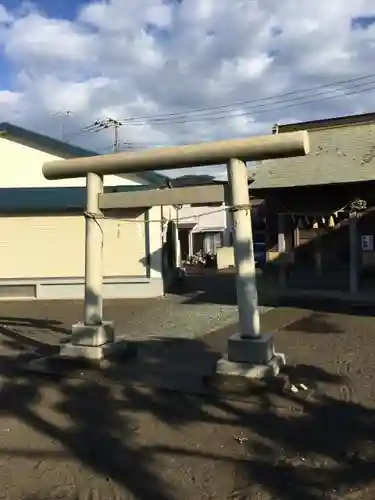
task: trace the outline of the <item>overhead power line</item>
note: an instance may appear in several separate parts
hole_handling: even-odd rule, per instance
[[[255,104],[246,108],[244,111],[234,112],[228,112],[224,114],[213,114],[189,118],[178,117],[174,118],[156,119],[140,121],[132,121],[130,122],[122,121],[123,125],[131,126],[158,125],[184,124],[191,123],[225,120],[252,115],[260,115],[271,112],[320,102],[327,101],[347,96],[375,90],[375,79],[368,85],[361,84],[348,89],[332,89],[330,94],[326,95],[328,91],[313,95],[310,97],[318,97],[313,99],[306,99],[311,96],[300,96],[292,99],[270,103],[266,105],[260,104]]]
[[[375,74],[333,82],[322,85],[261,98],[255,100],[251,100],[211,107],[189,110],[185,112],[154,115],[139,117],[132,117],[116,121],[118,127],[124,125],[128,126],[161,125],[183,124],[231,119],[253,115],[259,115],[275,111],[332,100],[342,97],[375,90]],[[78,134],[98,131],[109,127],[102,124],[107,120],[97,120],[97,121],[78,130],[73,134]],[[194,116],[194,114],[204,112],[204,116]],[[240,105],[243,109],[236,109]],[[344,85],[348,87],[339,87]],[[299,95],[303,93],[307,95]]]
[[[366,80],[371,80],[371,84],[375,78],[375,73],[359,77],[331,82],[329,83],[301,89],[262,97],[255,100],[248,100],[233,102],[215,106],[198,108],[177,112],[154,115],[148,115],[126,118],[121,121],[124,123],[140,120],[148,120],[161,119],[173,117],[184,117],[192,114],[201,113],[214,112],[220,109],[224,109],[226,113],[229,107],[234,109],[250,105],[260,106],[269,104],[269,101],[277,102],[281,99],[281,102],[288,101],[291,99],[284,99],[298,94],[309,93],[314,91],[318,91],[322,89],[328,89],[324,92],[338,90],[337,86],[360,82],[363,84],[368,83]],[[294,99],[301,98],[305,96],[299,96]]]

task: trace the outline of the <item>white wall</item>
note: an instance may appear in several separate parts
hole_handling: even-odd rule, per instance
[[[220,269],[227,269],[235,266],[234,253],[234,248],[231,246],[225,246],[217,249],[217,268]]]
[[[227,224],[226,210],[219,206],[209,206],[193,207],[185,204],[179,211],[179,223],[184,224],[190,223],[196,225],[193,232],[198,232],[213,229],[224,229]]]
[[[163,265],[162,252],[162,207],[156,206],[149,209],[148,214],[149,223],[150,265],[150,278],[162,278]]]
[[[55,187],[85,186],[85,178],[57,180],[49,180],[45,179],[42,173],[42,166],[46,162],[62,159],[55,156],[12,141],[4,138],[0,138],[0,188],[17,188]],[[104,182],[106,186],[129,185],[136,185],[146,183],[134,175],[123,177],[112,175],[104,176]]]
[[[50,154],[16,142],[0,137],[0,188],[23,188],[76,187],[85,186],[86,182],[85,178],[56,180],[51,181],[44,178],[42,168],[44,163],[60,159],[59,157]],[[150,226],[149,240],[151,259],[151,278],[162,278],[162,270],[161,249],[162,245],[161,216],[161,207],[153,207],[150,211],[150,218],[155,221]],[[110,175],[104,176],[104,184],[108,186],[135,185],[146,184],[147,181],[133,174],[120,176]],[[144,260],[144,254],[140,253],[139,258]],[[139,274],[139,269],[134,269],[137,275]],[[140,225],[140,229],[145,230],[144,226]],[[134,248],[139,248],[134,245]]]

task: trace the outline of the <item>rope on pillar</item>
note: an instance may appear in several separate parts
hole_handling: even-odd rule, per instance
[[[87,219],[91,219],[95,221],[101,232],[104,239],[104,234],[103,229],[98,220],[99,219],[104,219],[104,215],[102,215],[90,212],[84,211],[83,214],[86,220]],[[104,243],[104,242],[102,238],[102,248]]]
[[[251,204],[243,204],[241,205],[235,205],[228,207],[229,212],[236,212],[242,210],[251,210],[252,207]]]

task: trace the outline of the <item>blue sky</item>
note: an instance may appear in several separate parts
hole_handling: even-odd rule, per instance
[[[14,82],[13,81],[14,76],[14,72],[11,64],[4,56],[3,52],[1,50],[0,53],[0,89],[6,90],[7,89],[13,89]]]
[[[86,127],[109,116],[121,121],[120,142],[140,147],[222,139],[270,132],[272,124],[323,118],[345,114],[375,111],[375,70],[372,63],[375,59],[375,0],[263,0],[248,2],[241,0],[108,0],[104,2],[65,0],[36,0],[27,11],[18,0],[0,0],[0,116],[6,120],[59,138],[62,129],[64,139],[91,149],[110,150],[113,131],[91,132]],[[364,81],[354,81],[366,75],[370,77]],[[62,116],[67,110],[72,112],[67,118]],[[4,24],[6,16],[12,21]]]
[[[69,19],[73,19],[78,9],[82,5],[87,2],[80,0],[34,0],[32,3],[39,8],[49,16],[53,17]],[[2,4],[9,10],[15,10],[20,8],[24,3],[20,0],[2,0]]]
[[[79,7],[87,3],[85,0],[35,0],[31,3],[47,16],[52,18],[73,20],[78,12]],[[2,89],[13,87],[14,71],[12,64],[7,59],[1,50],[0,69],[0,85]],[[7,9],[10,11],[19,11],[26,4],[21,0],[2,0],[0,3]]]
[[[360,28],[365,29],[371,27],[375,22],[375,16],[373,15],[368,15],[370,16],[366,16],[354,17],[352,20],[352,24],[353,28]]]

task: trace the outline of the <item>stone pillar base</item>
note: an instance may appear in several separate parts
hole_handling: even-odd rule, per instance
[[[274,355],[274,342],[272,334],[264,334],[257,337],[242,337],[238,332],[228,339],[228,360],[239,363],[260,364],[267,364]]]
[[[78,345],[70,342],[61,345],[60,347],[59,356],[63,358],[92,361],[102,361],[105,357],[106,351],[104,346],[94,346]]]
[[[109,321],[103,321],[103,323],[99,325],[86,325],[83,323],[77,323],[72,326],[72,336],[70,342],[75,345],[84,346],[97,347],[102,346],[110,342],[114,342],[115,338],[114,330],[114,326],[113,322]]]
[[[276,376],[280,371],[281,366],[285,365],[285,356],[281,353],[275,353],[273,338],[273,334],[264,334],[259,337],[254,338],[248,337],[243,337],[239,334],[235,334],[228,339],[228,354],[218,361],[216,370],[218,375],[230,375],[257,379],[269,376]]]
[[[60,355],[64,357],[84,359],[95,361],[101,361],[105,356],[109,346],[113,345],[115,338],[113,321],[103,321],[102,325],[86,325],[83,323],[77,323],[72,326],[72,336],[69,342],[60,345]]]
[[[229,360],[227,356],[225,356],[218,361],[216,369],[216,374],[222,376],[242,377],[249,379],[261,379],[267,377],[277,376],[280,372],[281,367],[285,365],[286,360],[284,354],[280,353],[275,353],[273,357],[267,364],[254,364],[233,362]]]

